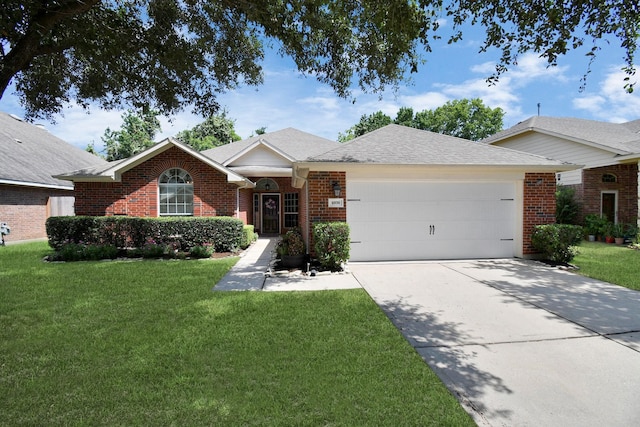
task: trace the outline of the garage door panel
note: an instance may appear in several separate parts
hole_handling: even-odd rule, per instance
[[[514,182],[470,183],[400,182],[368,182],[348,181],[347,220],[350,224],[352,243],[351,252],[352,260],[399,260],[513,257],[516,225],[516,214],[515,201],[516,187]]]

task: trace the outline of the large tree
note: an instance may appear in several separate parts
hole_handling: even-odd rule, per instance
[[[181,131],[176,136],[177,139],[191,146],[198,151],[204,150],[229,143],[233,141],[237,141],[242,138],[236,133],[234,128],[235,122],[226,116],[226,110],[219,115],[215,115],[211,116],[201,123],[188,130]]]
[[[504,111],[500,108],[492,108],[485,106],[480,98],[450,101],[433,110],[424,110],[415,114],[412,107],[401,107],[393,121],[390,117],[381,111],[368,115],[361,116],[359,122],[339,135],[338,140],[342,143],[392,123],[396,124],[449,135],[476,141],[480,140],[502,130]]]
[[[480,98],[449,101],[443,105],[433,110],[425,110],[416,114],[414,120],[413,127],[476,141],[483,139],[502,130],[504,111],[500,108],[492,108],[485,106]]]
[[[209,0],[3,0],[0,16],[0,97],[13,79],[28,117],[50,117],[73,99],[83,105],[96,101],[104,108],[127,106],[137,108],[148,103],[167,115],[190,105],[206,117],[217,112],[216,95],[241,83],[258,84],[262,81],[261,60],[264,54],[263,40],[279,45],[281,53],[292,57],[300,71],[327,83],[341,96],[347,97],[355,80],[363,90],[376,91],[401,81],[408,71],[416,71],[423,51],[429,52],[442,18],[452,22],[454,31],[448,42],[460,41],[465,24],[482,25],[487,32],[480,51],[496,48],[502,53],[494,76],[507,70],[523,52],[536,51],[553,66],[565,52],[586,45],[586,54],[594,58],[605,39],[617,38],[626,53],[626,71],[632,75],[640,23],[638,0],[574,0],[560,1],[538,0],[385,0]]]
[[[129,110],[122,115],[123,123],[120,129],[115,131],[107,128],[102,139],[105,145],[106,156],[106,160],[111,161],[124,159],[134,155],[153,145],[156,134],[161,130],[161,125],[157,117],[160,113],[156,110],[144,108],[139,111],[133,111]]]

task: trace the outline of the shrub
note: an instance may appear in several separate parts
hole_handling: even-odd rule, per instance
[[[256,241],[258,236],[257,235],[254,230],[254,226],[252,225],[244,225],[243,228],[243,235],[240,247],[241,249],[245,249],[249,246],[255,241]]]
[[[195,246],[208,242],[215,242],[215,251],[220,252],[233,252],[240,248],[244,237],[242,221],[236,218],[224,217],[184,217],[150,218],[128,217],[51,217],[47,219],[46,226],[50,246],[57,251],[68,243],[113,246],[120,249],[131,248],[142,248],[150,238],[160,245],[166,245],[186,251]]]
[[[556,220],[558,224],[575,224],[580,207],[578,203],[575,199],[575,191],[573,188],[564,186],[558,186],[556,192]]]
[[[545,258],[555,262],[567,263],[571,261],[577,253],[576,245],[580,243],[582,239],[583,233],[582,227],[574,225],[560,224],[549,224],[543,225],[535,226],[531,237],[532,244],[535,249],[541,252]]]
[[[213,255],[214,251],[215,253],[213,244],[207,243],[202,245],[198,245],[193,247],[190,252],[190,256],[194,258],[209,258]]]
[[[313,227],[313,236],[315,253],[318,260],[323,267],[333,270],[337,270],[341,268],[341,264],[349,259],[350,241],[350,237],[348,224],[344,222],[330,222],[326,223],[316,223]]]
[[[306,252],[306,246],[301,232],[298,228],[294,228],[287,231],[284,235],[278,242],[276,248],[277,253],[281,256],[285,255],[292,256],[304,255]]]
[[[67,243],[62,246],[55,258],[64,261],[77,261],[90,260],[113,259],[117,258],[118,250],[116,247],[107,245],[86,245],[82,243]]]
[[[157,243],[154,239],[149,239],[141,249],[141,253],[143,258],[158,258],[163,256],[167,251],[167,246],[163,244]]]

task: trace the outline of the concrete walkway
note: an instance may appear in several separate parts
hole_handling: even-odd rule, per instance
[[[309,291],[347,289],[362,288],[359,283],[350,272],[335,273],[320,273],[314,276],[298,271],[289,272],[285,271],[281,272],[273,271],[270,268],[273,258],[277,237],[261,237],[242,254],[241,258],[212,290],[217,291]]]
[[[507,259],[477,261],[373,264],[352,264],[351,269],[365,289],[386,313],[415,349],[438,375],[480,426],[640,426],[640,407],[637,394],[640,386],[640,293],[533,262]]]

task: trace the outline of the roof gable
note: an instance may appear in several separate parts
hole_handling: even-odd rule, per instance
[[[620,155],[627,155],[640,152],[640,120],[621,124],[573,118],[563,118],[540,116],[534,116],[512,127],[487,138],[481,142],[489,144],[496,144],[528,132],[536,132],[560,138],[601,149]]]
[[[177,148],[196,158],[206,164],[226,175],[228,182],[236,183],[242,186],[253,186],[254,184],[249,180],[190,147],[171,138],[168,138],[131,157],[96,167],[83,169],[57,176],[59,178],[74,181],[105,181],[109,182],[116,181],[121,181],[122,174],[149,160],[159,154],[173,147]]]
[[[105,160],[72,145],[53,135],[43,128],[23,121],[20,119],[5,113],[0,112],[0,151],[2,155],[2,166],[0,170],[0,183],[43,187],[72,189],[73,185],[69,182],[52,177],[66,171],[92,166],[107,164]]]
[[[252,150],[266,147],[272,150],[276,154],[285,158],[293,162],[303,160],[311,156],[317,155],[342,145],[340,143],[323,138],[292,128],[287,128],[278,131],[267,133],[249,138],[241,141],[233,142],[201,152],[206,156],[224,165],[231,165],[234,161],[247,154]]]
[[[512,166],[564,166],[568,163],[561,162],[535,155],[484,144],[450,136],[398,125],[392,124],[361,136],[335,149],[309,159],[310,162],[336,162],[382,164],[413,165],[456,165],[493,166],[497,165]]]

